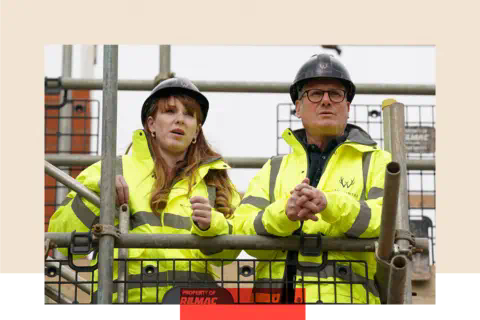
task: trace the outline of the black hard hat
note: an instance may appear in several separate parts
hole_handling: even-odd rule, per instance
[[[185,78],[176,77],[174,78],[166,79],[158,84],[152,91],[148,97],[145,101],[142,107],[141,114],[141,118],[142,124],[144,124],[150,111],[149,109],[151,100],[156,97],[167,96],[174,94],[181,94],[189,96],[194,99],[198,102],[201,108],[203,115],[203,119],[202,126],[206,119],[209,107],[209,103],[207,99],[191,81]]]
[[[347,91],[347,101],[352,102],[356,89],[345,66],[337,59],[331,55],[325,54],[315,54],[308,61],[304,63],[297,73],[297,74],[293,83],[290,87],[290,95],[294,104],[298,97],[298,85],[303,83],[307,80],[318,78],[328,78],[340,80],[344,85]]]

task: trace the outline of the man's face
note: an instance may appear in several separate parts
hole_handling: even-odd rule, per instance
[[[310,101],[306,92],[307,90],[318,89],[325,91],[346,90],[340,81],[332,79],[316,79],[308,82],[302,89],[301,94],[303,93],[296,102],[296,116],[301,119],[304,127],[309,134],[315,136],[337,136],[343,134],[347,121],[350,108],[350,104],[345,97],[341,102],[335,102],[331,100],[339,100],[334,97],[335,93],[330,94],[324,93],[320,102],[315,103]],[[309,91],[313,100],[317,100],[321,97],[318,95],[319,91]],[[317,96],[313,97],[314,92]]]

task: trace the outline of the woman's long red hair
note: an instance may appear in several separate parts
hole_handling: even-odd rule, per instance
[[[188,194],[190,195],[193,186],[196,182],[197,174],[199,168],[202,164],[217,158],[221,158],[221,155],[213,151],[211,147],[206,140],[201,127],[194,144],[192,143],[188,148],[184,161],[179,162],[176,167],[172,170],[173,174],[170,174],[165,161],[159,153],[157,144],[149,131],[147,134],[147,139],[154,154],[155,162],[154,172],[156,179],[152,192],[150,204],[152,209],[155,214],[160,215],[167,203],[168,196],[175,182],[186,178],[188,181]],[[233,213],[234,209],[231,204],[235,190],[226,170],[218,170],[210,169],[204,179],[206,184],[216,188],[215,210],[223,213],[226,218],[230,217]],[[180,100],[187,109],[194,112],[198,123],[202,123],[203,117],[199,104],[192,97],[182,95],[174,97]],[[165,109],[167,104],[167,98],[159,98],[152,101],[153,106],[149,115],[155,118],[158,108]],[[146,122],[143,128],[147,128]]]

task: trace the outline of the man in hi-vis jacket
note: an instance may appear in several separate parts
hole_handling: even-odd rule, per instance
[[[248,235],[259,235],[283,237],[294,235],[318,235],[343,238],[373,238],[379,236],[386,165],[391,161],[391,154],[379,149],[368,133],[359,127],[347,123],[350,106],[355,94],[355,87],[344,65],[332,56],[323,54],[313,56],[301,66],[290,89],[290,94],[296,108],[296,116],[301,119],[304,128],[293,131],[287,128],[281,137],[293,148],[290,154],[271,158],[251,181],[243,200],[235,212],[237,232]],[[275,260],[274,262],[261,261],[257,264],[253,298],[258,302],[275,303],[361,303],[380,304],[380,298],[374,279],[376,265],[374,252],[333,252],[315,254],[281,250],[249,250],[249,254],[260,260]]]

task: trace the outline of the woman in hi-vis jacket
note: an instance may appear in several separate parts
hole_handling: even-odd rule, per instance
[[[116,172],[117,205],[128,203],[130,211],[130,234],[194,234],[205,236],[231,234],[233,229],[229,221],[235,207],[240,203],[240,197],[227,173],[228,166],[219,154],[213,151],[207,142],[202,131],[210,103],[190,80],[183,78],[172,78],[163,81],[155,87],[142,106],[141,118],[144,129],[134,131],[131,146],[125,155],[118,158],[122,162],[116,166],[123,172]],[[215,286],[211,262],[186,260],[181,259],[236,259],[240,250],[217,250],[130,248],[127,257],[134,260],[128,262],[126,279],[130,282],[125,286],[127,303],[161,303],[164,295],[172,286],[172,280],[180,286],[199,286],[195,281]],[[50,219],[48,232],[88,232],[93,225],[98,222],[99,208],[72,191]],[[97,162],[84,170],[76,179],[92,191],[100,193],[101,162]],[[93,284],[92,303],[96,302],[98,286]],[[113,280],[118,278],[118,262],[114,261]],[[113,303],[117,301],[118,285],[114,282]],[[118,249],[114,249],[114,259],[118,258]],[[98,269],[94,274],[94,280],[98,281]],[[60,251],[66,254],[66,248]]]

